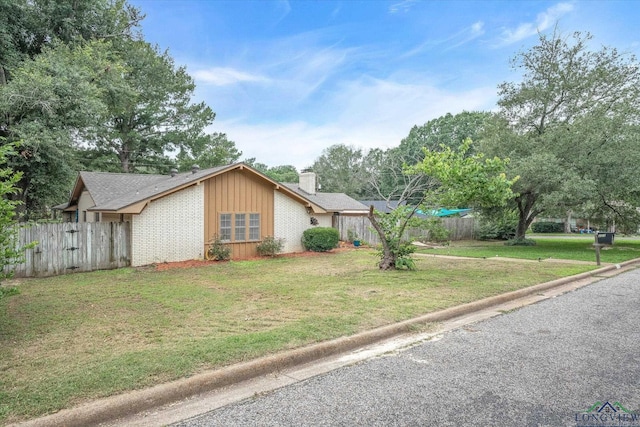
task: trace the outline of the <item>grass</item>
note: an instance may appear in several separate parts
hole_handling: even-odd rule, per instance
[[[176,379],[214,368],[408,319],[426,313],[589,270],[596,266],[581,264],[507,263],[489,260],[461,260],[430,257],[416,259],[418,271],[378,271],[373,251],[361,250],[296,258],[292,257],[213,264],[198,268],[157,271],[153,268],[123,269],[19,281],[11,284],[19,289],[0,299],[0,424],[36,417],[89,400]]]
[[[525,259],[558,259],[595,262],[594,236],[582,237],[561,238],[543,237],[535,236],[536,246],[507,246],[502,242],[492,242],[470,241],[452,242],[452,246],[436,249],[422,249],[418,251],[423,253],[483,258],[501,257]],[[616,238],[613,246],[601,248],[601,263],[618,263],[640,257],[640,240],[628,238]]]

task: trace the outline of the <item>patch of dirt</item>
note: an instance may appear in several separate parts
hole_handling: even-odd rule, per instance
[[[214,261],[194,259],[196,260],[190,260],[175,262],[168,262],[157,264],[155,264],[155,271],[163,271],[180,268],[195,268],[228,261]],[[276,255],[276,258],[289,258],[312,257],[321,256],[327,254],[331,254],[360,249],[353,246],[353,244],[346,242],[340,242],[339,247],[327,252],[316,252],[308,251]],[[239,261],[269,259],[269,257],[259,257],[253,257],[253,258],[238,260]]]

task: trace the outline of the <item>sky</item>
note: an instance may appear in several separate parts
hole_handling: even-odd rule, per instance
[[[225,133],[242,153],[241,160],[252,158],[269,166],[294,165],[298,170],[310,166],[331,145],[342,144],[366,151],[373,148],[386,149],[397,146],[412,128],[449,113],[456,114],[465,111],[495,111],[497,107],[497,87],[503,81],[519,81],[521,74],[512,68],[510,60],[517,54],[535,45],[540,34],[551,34],[555,31],[568,38],[575,30],[593,34],[592,47],[595,51],[604,46],[615,47],[620,51],[640,56],[640,0],[611,1],[496,1],[344,0],[340,1],[316,0],[211,1],[207,0],[128,0],[147,16],[141,23],[144,39],[172,55],[177,66],[184,66],[196,83],[194,101],[205,101],[216,113],[216,121],[207,131]]]

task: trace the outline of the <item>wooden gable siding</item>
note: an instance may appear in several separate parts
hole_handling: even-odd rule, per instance
[[[204,182],[205,188],[204,204],[205,214],[204,230],[205,236],[205,242],[209,242],[214,236],[219,234],[220,226],[219,222],[220,214],[227,213],[260,213],[260,238],[274,235],[274,189],[272,184],[246,171],[236,169],[211,178]],[[232,249],[231,259],[246,259],[257,255],[256,245],[260,242],[237,242],[233,241],[229,243]],[[232,226],[233,235],[235,231]]]

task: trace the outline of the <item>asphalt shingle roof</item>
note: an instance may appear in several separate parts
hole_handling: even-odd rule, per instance
[[[388,202],[383,200],[366,200],[360,202],[368,207],[373,205],[375,210],[379,211],[383,213],[389,213],[398,207],[398,200],[393,200]],[[403,201],[402,204],[406,204],[406,201]]]
[[[95,172],[81,172],[80,176],[96,204],[93,210],[117,210],[171,190],[177,187],[197,181],[208,175],[228,167],[222,166],[191,172],[179,173],[174,176],[164,175],[126,174]]]
[[[80,172],[80,178],[91,195],[95,203],[91,210],[106,211],[114,211],[127,207],[205,178],[210,175],[237,165],[226,165],[192,172],[179,173],[174,176],[166,175],[112,173],[102,172]],[[354,211],[367,211],[368,207],[343,193],[322,193],[310,194],[301,189],[298,184],[286,183],[280,183],[286,188],[325,210],[333,212]]]
[[[297,183],[281,183],[285,186],[315,204],[328,211],[338,212],[343,211],[368,211],[368,207],[347,195],[343,193],[321,193],[311,194],[301,189]]]

